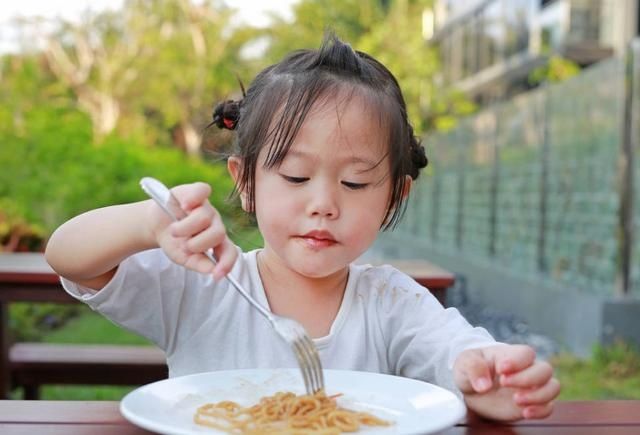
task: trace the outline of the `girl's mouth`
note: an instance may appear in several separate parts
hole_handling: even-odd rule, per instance
[[[305,244],[314,249],[317,249],[329,247],[337,243],[333,240],[327,239],[320,239],[312,237],[308,237],[304,236],[300,238],[303,240]]]
[[[326,248],[337,244],[337,242],[331,233],[327,231],[323,230],[314,230],[298,237],[303,240],[306,245],[314,249]]]

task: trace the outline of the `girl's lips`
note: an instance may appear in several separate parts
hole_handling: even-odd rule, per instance
[[[321,239],[313,237],[301,236],[300,239],[309,247],[313,249],[320,249],[329,247],[335,245],[337,242],[331,239]]]
[[[335,243],[336,241],[334,237],[329,231],[325,230],[313,230],[301,236],[301,237],[306,238],[312,238],[318,240],[327,240]]]
[[[315,230],[299,236],[297,237],[308,247],[315,250],[329,247],[334,245],[338,243],[335,239],[331,233],[325,230]]]

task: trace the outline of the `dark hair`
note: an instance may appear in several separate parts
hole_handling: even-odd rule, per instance
[[[402,196],[406,183],[405,176],[409,175],[415,180],[428,162],[424,149],[408,121],[405,102],[396,79],[386,67],[368,54],[354,50],[331,33],[325,38],[320,50],[299,50],[292,53],[280,62],[266,68],[257,75],[241,101],[228,100],[217,105],[214,111],[212,124],[237,131],[234,153],[242,159],[242,167],[236,191],[246,191],[249,209],[254,210],[255,198],[254,180],[258,157],[263,146],[270,143],[265,162],[266,169],[276,167],[283,161],[295,137],[312,107],[319,100],[334,96],[346,90],[349,98],[357,94],[367,100],[367,105],[377,112],[382,125],[388,132],[388,155],[391,163],[390,174],[392,182],[392,191],[384,222],[384,230],[396,225],[405,210]]]

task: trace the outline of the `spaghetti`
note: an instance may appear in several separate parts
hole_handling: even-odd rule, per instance
[[[288,392],[279,392],[272,396],[263,397],[258,404],[250,407],[243,407],[232,401],[223,401],[216,403],[208,403],[198,408],[194,417],[195,423],[224,431],[231,434],[254,435],[260,434],[269,435],[304,435],[308,434],[321,435],[331,435],[358,431],[361,425],[370,426],[389,426],[390,422],[380,419],[368,413],[354,411],[339,407],[334,399],[338,396],[328,396],[322,391],[312,395],[298,395]]]

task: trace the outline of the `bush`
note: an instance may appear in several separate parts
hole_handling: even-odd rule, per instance
[[[18,205],[8,198],[0,198],[0,251],[14,252],[15,251],[41,251],[44,247],[44,241],[45,233],[43,228],[38,225],[28,223],[23,216],[25,215]]]
[[[71,318],[75,317],[82,306],[76,305],[45,303],[14,303],[10,305],[9,316],[9,328],[11,332],[11,336],[14,341],[40,341],[44,334],[57,328],[63,325]]]
[[[33,128],[28,137],[1,137],[0,159],[3,169],[0,173],[0,197],[5,201],[10,200],[24,215],[25,221],[42,227],[47,234],[66,220],[84,211],[116,203],[126,203],[146,198],[137,183],[142,176],[155,176],[170,185],[201,180],[210,183],[214,188],[211,200],[222,213],[230,218],[234,217],[233,208],[225,200],[232,188],[232,182],[223,164],[210,164],[186,157],[181,151],[167,147],[151,147],[114,137],[97,146],[91,143],[89,122],[82,114],[64,111],[55,118],[55,109],[48,108],[42,113],[30,113],[28,123]]]
[[[211,200],[221,213],[228,228],[246,227],[249,221],[242,214],[238,207],[234,207],[226,200],[234,185],[222,163],[211,164],[185,156],[181,151],[167,146],[150,146],[115,137],[108,138],[99,146],[92,144],[90,124],[85,115],[71,109],[42,106],[24,113],[24,123],[28,127],[24,134],[11,130],[3,121],[11,121],[7,107],[0,107],[0,243],[12,250],[41,250],[46,239],[55,228],[70,218],[87,210],[118,203],[125,203],[146,199],[138,183],[142,176],[153,176],[170,185],[203,180],[213,186]],[[11,308],[11,328],[13,336],[23,340],[37,340],[42,333],[62,323],[76,312],[72,306],[23,304]]]
[[[636,376],[640,374],[640,352],[634,345],[621,341],[619,341],[609,346],[603,346],[599,345],[594,348],[593,359],[595,368],[612,377],[623,378],[632,376]]]

